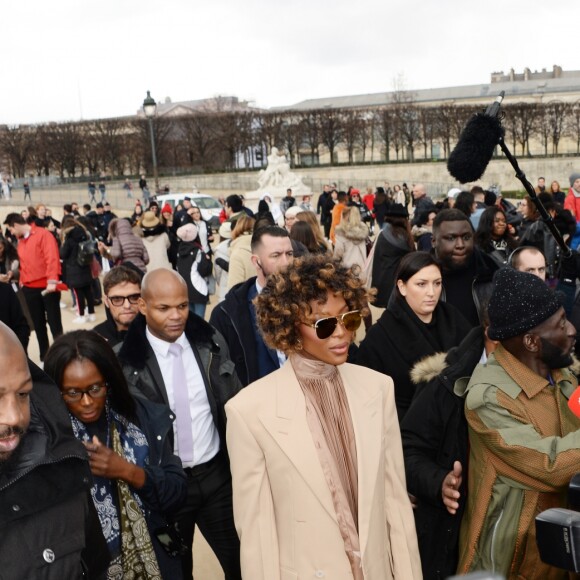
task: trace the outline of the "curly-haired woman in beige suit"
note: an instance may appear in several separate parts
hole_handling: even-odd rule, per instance
[[[346,364],[349,348],[366,309],[367,294],[355,273],[326,256],[314,255],[297,260],[284,272],[272,275],[256,301],[257,319],[267,345],[289,355],[284,367],[245,388],[227,404],[228,428],[227,436],[233,480],[235,522],[241,542],[241,562],[243,577],[249,580],[297,580],[305,578],[326,578],[334,580],[414,580],[422,577],[412,511],[406,490],[402,450],[391,378],[368,369]]]

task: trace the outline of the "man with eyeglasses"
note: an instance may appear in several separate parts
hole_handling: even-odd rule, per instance
[[[213,309],[209,323],[224,336],[229,349],[231,358],[236,367],[236,372],[241,382],[245,386],[269,374],[279,368],[286,359],[282,353],[267,347],[257,327],[255,309],[253,300],[261,291],[266,283],[267,276],[286,268],[294,259],[293,247],[287,231],[279,226],[267,226],[254,232],[251,242],[252,255],[251,259],[256,269],[256,276],[231,288],[223,300]]]
[[[110,270],[103,279],[104,291],[104,299],[107,317],[105,321],[95,326],[94,330],[109,342],[112,347],[122,342],[131,323],[139,313],[138,302],[141,295],[141,281],[142,275],[135,269],[121,264]]]
[[[433,223],[433,237],[432,242],[435,255],[441,263],[445,301],[455,306],[472,325],[477,327],[480,323],[476,305],[485,293],[490,294],[493,275],[498,268],[492,258],[474,246],[474,233],[472,225],[468,218],[462,211],[455,209],[447,209],[440,212],[436,217]]]

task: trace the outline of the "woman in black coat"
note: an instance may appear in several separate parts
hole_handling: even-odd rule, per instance
[[[63,280],[75,294],[78,316],[71,321],[77,324],[95,320],[94,297],[92,288],[93,280],[91,265],[91,261],[84,261],[80,258],[81,252],[81,244],[90,240],[92,236],[80,223],[74,220],[63,220],[63,227],[61,235],[63,241],[60,251],[60,256],[63,263]],[[85,317],[85,303],[88,309],[88,313]]]
[[[435,258],[427,252],[414,252],[407,255],[401,260],[398,271],[395,277],[396,283],[389,305],[377,323],[370,328],[361,344],[355,358],[355,363],[383,373],[392,377],[395,388],[395,400],[400,423],[412,401],[415,391],[415,385],[411,382],[410,370],[417,361],[438,352],[444,352],[459,344],[472,327],[469,323],[453,306],[440,301],[442,289],[442,280],[440,267]]]
[[[173,424],[174,416],[168,407],[131,394],[121,367],[111,347],[103,338],[93,331],[81,330],[60,336],[46,353],[44,370],[57,385],[68,410],[73,433],[85,446],[94,480],[91,493],[111,558],[107,578],[152,578],[181,579],[181,561],[177,554],[169,554],[165,549],[164,537],[171,529],[167,523],[184,502],[187,494],[187,483],[180,459],[172,453]]]

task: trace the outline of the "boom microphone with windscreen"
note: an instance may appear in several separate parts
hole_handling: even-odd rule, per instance
[[[461,183],[466,183],[476,181],[483,175],[504,132],[499,117],[500,106],[504,96],[503,90],[496,99],[487,109],[484,113],[477,113],[469,120],[460,136],[457,145],[450,155],[447,165],[449,173]]]

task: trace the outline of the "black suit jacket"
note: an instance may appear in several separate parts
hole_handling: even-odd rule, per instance
[[[220,437],[220,448],[225,449],[225,432],[226,420],[224,408],[225,403],[241,389],[241,384],[235,372],[234,363],[230,360],[228,348],[222,336],[200,317],[190,313],[186,326],[185,334],[191,345],[203,378],[212,415]],[[168,405],[167,393],[159,365],[154,352],[146,336],[146,321],[144,316],[139,314],[130,326],[123,343],[115,348],[129,386],[130,390],[152,401]]]

